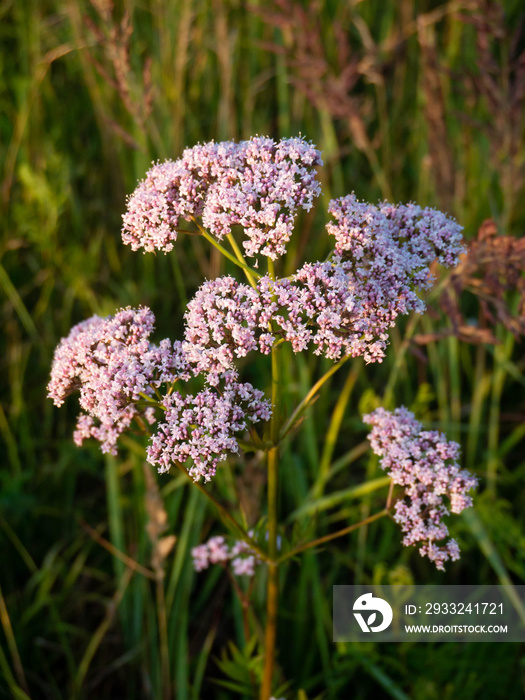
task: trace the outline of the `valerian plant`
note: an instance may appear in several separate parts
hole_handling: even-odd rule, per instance
[[[461,226],[441,212],[415,205],[371,204],[359,201],[353,194],[330,202],[327,230],[335,245],[326,260],[306,263],[288,277],[278,277],[275,262],[285,255],[299,209],[310,210],[321,191],[316,170],[322,163],[320,151],[302,138],[274,140],[258,136],[245,142],[208,143],[185,150],[181,159],[155,164],[128,200],[121,237],[134,250],[171,252],[180,234],[197,232],[238,267],[243,279],[228,276],[204,282],[187,306],[183,339],[150,342],[155,319],[150,308],[121,309],[111,318],[94,317],[75,326],[56,349],[48,391],[57,406],[78,389],[82,409],[73,438],[79,446],[87,437],[100,441],[102,451],[116,454],[118,436],[135,424],[150,434],[146,459],[162,473],[174,468],[186,474],[214,503],[224,521],[237,538],[230,546],[220,534],[192,550],[197,572],[217,563],[226,569],[244,604],[246,593],[236,582],[235,576],[253,577],[261,565],[267,567],[267,587],[264,667],[260,692],[262,700],[270,698],[273,688],[278,600],[278,567],[289,558],[390,513],[402,528],[404,546],[414,545],[440,569],[460,556],[457,541],[449,539],[444,517],[472,505],[469,494],[477,479],[458,466],[459,446],[436,431],[427,431],[405,407],[392,413],[380,408],[363,418],[372,428],[369,441],[398,492],[392,507],[392,488],[385,508],[365,520],[282,553],[278,533],[279,448],[283,438],[291,432],[312,395],[348,358],[363,357],[367,363],[382,362],[387,349],[389,330],[400,316],[426,309],[418,294],[432,286],[431,264],[436,258],[443,266],[456,266],[462,249]],[[259,541],[211,493],[213,476],[229,454],[256,448],[267,453],[267,533]],[[295,354],[310,350],[335,362],[290,415],[285,416],[281,400],[283,381],[279,348],[288,342]],[[240,378],[236,362],[250,353],[271,354],[271,398]],[[233,235],[234,228],[243,234],[242,249]],[[269,423],[263,433],[257,426]]]

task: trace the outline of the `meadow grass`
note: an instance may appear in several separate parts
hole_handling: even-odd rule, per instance
[[[171,255],[133,255],[120,241],[120,218],[126,199],[153,160],[177,156],[199,141],[248,138],[256,132],[278,138],[302,133],[323,151],[323,200],[316,213],[302,217],[291,244],[293,261],[321,259],[329,251],[323,213],[330,198],[352,192],[371,202],[383,197],[445,208],[465,226],[466,239],[473,239],[484,219],[493,218],[500,234],[521,237],[525,216],[523,189],[523,66],[516,62],[524,40],[511,35],[524,17],[519,3],[381,1],[316,3],[197,0],[128,2],[29,0],[0,6],[1,65],[0,112],[1,201],[0,286],[1,291],[0,524],[3,564],[0,576],[0,697],[49,699],[105,697],[177,699],[254,697],[253,680],[262,667],[260,639],[245,640],[239,602],[220,571],[195,577],[190,548],[223,530],[215,511],[181,474],[158,477],[155,485],[145,479],[141,445],[124,438],[119,458],[103,457],[94,445],[78,450],[72,442],[74,401],[58,412],[45,397],[53,349],[74,324],[96,313],[105,315],[122,306],[148,304],[157,316],[157,337],[180,337],[184,308],[204,277],[211,278],[232,269],[197,237],[186,237]],[[409,318],[392,331],[388,357],[382,365],[365,367],[361,360],[349,362],[329,381],[283,448],[280,509],[287,536],[300,543],[363,519],[385,504],[387,481],[367,447],[361,415],[377,406],[407,405],[422,420],[463,444],[464,464],[481,478],[476,503],[452,527],[464,554],[443,576],[414,552],[401,547],[399,530],[390,522],[378,522],[281,567],[278,648],[278,673],[285,698],[432,698],[523,697],[524,671],[519,645],[468,644],[459,656],[455,644],[334,645],[331,640],[331,586],[362,582],[525,583],[523,341],[500,323],[492,324],[499,343],[474,344],[438,333],[452,326],[439,297],[451,280],[443,276],[430,298],[428,315]],[[222,469],[213,483],[214,495],[229,507],[241,502],[248,526],[263,516],[264,468],[257,459],[242,458]],[[298,356],[295,364],[286,356],[283,406],[288,416],[331,363],[323,359]],[[263,630],[265,580],[257,578],[250,614],[253,629]],[[244,365],[246,378],[268,391],[269,362],[264,357]],[[459,300],[465,316],[474,322],[481,317],[479,298],[466,292]],[[169,529],[148,536],[147,525],[165,510]],[[153,562],[160,540],[173,533],[175,546]],[[507,293],[505,304],[518,315],[517,294]]]

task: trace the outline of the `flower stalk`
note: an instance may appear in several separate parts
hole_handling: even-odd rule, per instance
[[[316,394],[327,380],[344,365],[349,358],[345,355],[341,360],[333,365],[313,386],[307,394],[301,401],[284,425],[281,430],[278,437],[279,441],[284,439],[294,428],[296,426],[302,415],[315,398]]]
[[[196,219],[192,219],[198,228],[201,235],[223,255],[229,260],[242,269],[243,269],[252,286],[256,286],[253,277],[261,278],[261,275],[247,265],[243,259],[238,248],[235,252],[235,256],[233,255],[212,236]],[[233,240],[233,236],[229,237]]]
[[[390,514],[389,508],[385,508],[385,509],[362,520],[338,531],[310,541],[291,550],[279,558],[276,563],[279,565],[285,561],[307,550],[321,545],[350,533],[362,527],[372,523]]]
[[[260,558],[266,561],[269,559],[268,555],[248,534],[225,507],[199,482],[194,482],[189,473],[182,464],[177,462],[176,466],[215,507],[224,523],[231,527],[237,536],[249,545],[250,549],[257,553]]]
[[[280,358],[280,346],[272,348],[272,402],[273,410],[270,428],[270,435],[272,446],[268,452],[267,461],[268,532],[269,536],[269,553],[267,589],[267,611],[265,637],[265,664],[260,696],[260,700],[269,700],[271,693],[271,688],[275,662],[277,626],[278,596],[277,530],[278,524],[278,479],[279,457],[279,435],[281,408],[282,378]]]

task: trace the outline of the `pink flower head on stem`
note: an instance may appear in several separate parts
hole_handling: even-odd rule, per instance
[[[336,220],[327,225],[327,231],[335,237],[335,249],[327,262],[307,263],[287,280],[272,281],[261,279],[258,286],[266,296],[275,298],[280,308],[274,319],[296,352],[305,349],[311,342],[315,347],[315,353],[336,360],[344,355],[361,356],[368,362],[383,360],[388,339],[388,330],[395,324],[397,317],[414,311],[421,313],[426,307],[416,292],[429,288],[432,281],[429,265],[437,258],[443,265],[454,266],[462,249],[461,226],[440,212],[410,204],[395,206],[386,203],[376,206],[358,201],[354,195],[330,201],[329,210]]]
[[[256,290],[228,276],[203,284],[188,306],[184,348],[190,362],[200,371],[210,372],[210,383],[215,375],[234,367],[234,360],[254,350],[268,354],[277,338],[289,341],[294,352],[300,352],[314,345],[314,352],[333,360],[346,356],[363,356],[366,362],[383,361],[388,343],[388,332],[400,315],[424,311],[425,305],[417,293],[428,288],[432,281],[429,265],[437,257],[445,265],[455,264],[461,251],[461,227],[440,212],[411,205],[394,206],[386,203],[377,206],[358,202],[354,195],[330,202],[329,209],[336,219],[326,227],[336,240],[335,248],[328,261],[307,263],[288,278],[275,280],[266,275],[258,280]]]
[[[336,221],[327,224],[327,231],[336,238],[335,252],[343,261],[352,261],[356,275],[363,275],[367,280],[368,270],[381,271],[391,276],[392,281],[404,282],[407,275],[413,278],[415,284],[423,289],[433,281],[428,266],[437,257],[441,264],[452,267],[458,264],[459,256],[464,250],[462,244],[462,228],[453,219],[438,211],[430,208],[422,208],[415,204],[394,205],[384,202],[376,206],[359,200],[352,194],[330,202],[328,209]]]
[[[210,565],[217,564],[225,566],[229,563],[235,576],[243,576],[253,577],[255,573],[255,568],[260,562],[258,555],[253,551],[247,543],[242,540],[238,540],[230,547],[226,544],[224,536],[217,536],[211,538],[208,542],[200,545],[192,549],[192,554],[195,571],[199,572],[207,569]]]
[[[258,290],[236,281],[233,277],[227,276],[203,283],[188,305],[185,317],[186,326],[184,348],[188,361],[192,363],[198,372],[207,372],[209,384],[215,383],[221,373],[234,367],[234,359],[246,356],[251,350],[258,350],[266,355],[270,352],[274,338],[268,331],[268,323],[277,307],[275,303],[262,297]]]
[[[270,404],[264,397],[263,391],[255,390],[251,384],[238,382],[235,373],[229,372],[222,375],[220,384],[208,387],[195,395],[183,395],[176,390],[164,397],[162,403],[165,410],[163,421],[159,426],[147,449],[147,458],[150,463],[157,466],[160,472],[168,471],[173,463],[184,463],[190,458],[193,463],[188,471],[196,482],[202,477],[207,482],[214,476],[218,463],[223,460],[231,453],[237,453],[239,449],[236,434],[247,429],[248,424],[270,419],[271,411]]]
[[[261,254],[275,259],[284,253],[292,232],[297,209],[310,210],[321,189],[316,177],[315,167],[322,164],[320,153],[312,145],[301,138],[282,139],[278,143],[267,137],[256,137],[239,143],[229,142],[200,144],[184,151],[182,158],[153,166],[128,200],[127,210],[123,216],[122,240],[136,250],[168,252],[172,250],[180,220],[189,220],[200,217],[204,226],[219,240],[227,236],[235,225],[241,225],[248,239],[243,243],[247,256]]]
[[[67,338],[62,340],[55,352],[48,392],[56,405],[61,405],[67,396],[78,389],[80,393],[80,405],[86,411],[79,416],[74,438],[79,446],[86,438],[93,437],[101,443],[102,451],[117,454],[117,438],[137,418],[151,424],[155,423],[155,406],[163,411],[162,419],[147,449],[148,460],[162,471],[167,471],[173,462],[184,463],[191,458],[190,474],[196,481],[202,477],[207,481],[215,474],[217,464],[230,454],[238,452],[237,434],[245,430],[248,424],[270,419],[270,403],[251,384],[238,382],[236,373],[231,371],[213,375],[213,384],[196,393],[174,390],[176,382],[184,383],[197,374],[187,359],[181,343],[164,340],[157,346],[148,342],[154,323],[154,315],[146,308],[134,309],[128,308],[120,311],[114,317],[102,318],[96,316],[74,327]],[[158,390],[166,383],[169,390],[163,396]]]
[[[116,444],[118,436],[129,427],[134,418],[141,417],[151,424],[155,420],[153,407],[140,408],[135,405],[141,401],[141,393],[147,397],[152,395],[153,387],[163,382],[190,378],[180,344],[165,340],[157,347],[149,344],[149,336],[153,329],[155,320],[152,311],[146,308],[133,309],[128,307],[107,318],[95,316],[75,326],[56,348],[48,388],[48,395],[58,407],[62,404],[66,397],[76,390],[80,392],[79,404],[85,413],[80,414],[74,436],[75,442],[80,446],[85,438],[93,437],[101,443],[102,451],[116,454]]]
[[[460,448],[457,443],[447,440],[445,436],[437,431],[425,431],[422,426],[406,408],[398,408],[393,413],[381,408],[363,417],[364,422],[373,426],[369,438],[374,453],[381,457],[381,467],[389,474],[394,484],[404,487],[404,497],[396,502],[394,519],[399,523],[404,534],[403,545],[408,546],[420,543],[420,556],[426,556],[433,561],[438,569],[444,570],[444,561],[459,559],[459,547],[454,539],[442,542],[450,534],[442,518],[450,514],[443,497],[448,497],[451,513],[459,513],[473,504],[468,492],[477,486],[477,479],[467,471],[460,468],[457,462]]]

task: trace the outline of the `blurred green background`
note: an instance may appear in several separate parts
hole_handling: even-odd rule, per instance
[[[198,141],[303,135],[323,151],[322,196],[316,212],[300,219],[292,245],[292,261],[321,259],[330,248],[324,228],[327,201],[354,191],[359,198],[434,205],[456,217],[474,244],[471,267],[454,276],[441,274],[426,315],[407,319],[392,331],[388,359],[378,366],[352,361],[328,383],[297,434],[284,444],[280,509],[284,536],[311,539],[361,519],[384,505],[384,476],[368,450],[361,413],[379,405],[411,407],[422,421],[462,443],[465,465],[481,479],[475,507],[449,524],[462,549],[462,559],[442,574],[413,550],[402,548],[400,530],[390,521],[378,522],[283,567],[278,639],[279,674],[286,698],[522,698],[525,693],[525,666],[519,644],[400,644],[334,645],[331,640],[331,586],[353,582],[525,583],[524,335],[524,193],[525,11],[521,2],[382,0],[347,1],[140,0],[3,0],[0,4],[0,195],[1,199],[0,288],[0,480],[0,698],[245,698],[261,664],[259,645],[245,646],[240,607],[222,570],[194,574],[189,549],[224,529],[203,497],[182,476],[147,477],[141,448],[128,437],[118,458],[104,457],[93,444],[77,450],[72,440],[76,400],[57,411],[45,395],[54,348],[72,325],[94,314],[106,315],[125,305],[149,305],[157,316],[157,338],[180,337],[184,307],[202,281],[232,270],[196,237],[186,237],[169,256],[133,254],[119,239],[125,199],[154,159],[175,158]],[[253,456],[232,461],[213,482],[213,494],[233,509],[240,503],[250,524],[260,519],[265,486],[264,464]],[[291,356],[287,357],[286,410],[291,411],[330,363],[315,357]],[[268,389],[267,359],[248,358],[243,374],[258,387]],[[264,617],[264,574],[257,578],[252,609],[254,629]],[[174,550],[164,554],[159,544],[166,533],[178,536]],[[156,527],[166,512],[168,528]]]

